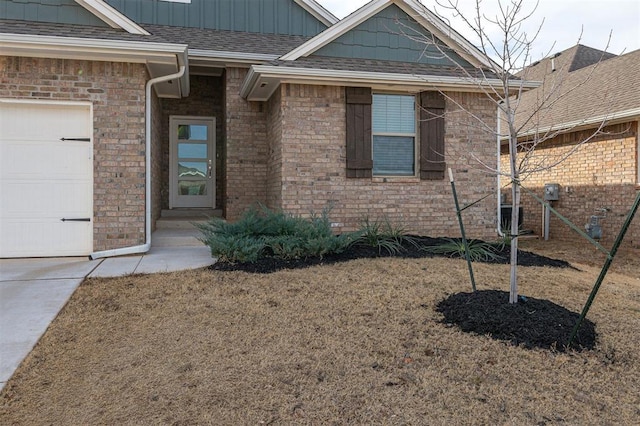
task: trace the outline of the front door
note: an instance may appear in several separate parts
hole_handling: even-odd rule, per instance
[[[205,117],[189,117],[171,116],[170,121],[170,208],[215,208],[215,118]]]

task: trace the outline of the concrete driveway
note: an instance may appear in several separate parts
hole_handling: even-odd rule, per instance
[[[78,286],[102,261],[98,260],[90,261],[85,258],[51,258],[47,259],[0,259],[0,390],[25,358]]]
[[[159,236],[147,254],[92,260],[81,258],[44,258],[22,259],[0,259],[0,391],[23,360],[30,352],[85,277],[113,277],[132,274],[143,274],[175,271],[205,267],[214,263],[209,249],[193,237],[194,230],[164,230],[153,235]]]

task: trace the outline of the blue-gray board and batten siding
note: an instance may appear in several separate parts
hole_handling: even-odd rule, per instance
[[[70,24],[108,27],[108,25],[73,0],[0,0],[0,19],[29,21],[62,24]]]
[[[347,58],[370,59],[425,64],[440,66],[453,66],[458,65],[472,67],[469,63],[441,42],[441,48],[455,63],[450,60],[431,44],[427,43],[432,35],[396,5],[392,4],[369,19],[315,52],[314,55],[319,56]]]
[[[189,3],[178,3],[154,0],[106,0],[107,3],[137,23],[218,30],[302,36],[312,37],[318,34],[328,27],[292,0],[193,0]]]

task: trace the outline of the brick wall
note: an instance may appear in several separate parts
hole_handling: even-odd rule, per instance
[[[282,204],[282,170],[282,128],[283,122],[281,104],[281,96],[280,91],[276,91],[267,104],[267,121],[268,161],[266,191],[266,205],[270,208],[280,208]]]
[[[14,57],[0,57],[0,97],[56,100],[89,101],[93,102],[94,128],[94,250],[98,251],[140,244],[144,242],[145,212],[144,200],[145,188],[145,169],[144,90],[147,74],[145,66],[140,64]]]
[[[152,95],[151,130],[152,136],[151,141],[152,145],[151,152],[151,180],[152,206],[151,210],[152,224],[152,231],[155,230],[155,226],[156,222],[160,217],[164,199],[163,195],[163,182],[164,178],[163,174],[166,166],[163,156],[163,148],[166,143],[162,133],[162,114],[161,101],[152,89]]]
[[[524,185],[542,198],[545,183],[560,183],[560,195],[558,201],[553,202],[553,207],[582,229],[596,209],[607,207],[612,210],[607,213],[607,218],[602,221],[603,243],[610,246],[618,233],[636,196],[638,188],[638,123],[636,121],[605,127],[605,134],[583,144],[560,165],[550,170],[534,174],[527,178]],[[589,130],[562,135],[546,143],[536,150],[536,158],[559,159],[565,156],[575,147],[577,142],[583,141],[592,135]],[[534,230],[539,236],[542,232],[542,207],[529,196],[523,196],[524,222],[522,227]],[[550,239],[574,239],[580,237],[552,214],[550,225]],[[640,217],[636,217],[624,243],[640,247]],[[509,171],[508,156],[504,149],[501,162],[505,171]],[[510,202],[510,192],[505,191],[508,195],[508,202]]]
[[[222,77],[190,76],[190,96],[180,99],[162,99],[162,116],[160,121],[162,130],[162,159],[163,163],[161,184],[162,196],[162,208],[166,210],[169,206],[169,161],[170,156],[169,131],[169,120],[172,115],[203,117],[216,117],[216,127],[216,207],[219,208],[223,202],[224,168],[223,158],[224,146],[224,96],[223,81]]]
[[[280,149],[282,160],[272,162],[273,167],[281,163],[282,185],[281,206],[286,210],[303,216],[330,206],[332,219],[338,232],[356,229],[363,218],[378,219],[388,218],[395,224],[404,226],[408,231],[433,236],[458,236],[459,232],[449,180],[423,181],[417,178],[392,178],[346,179],[346,132],[344,88],[338,87],[283,84],[280,89],[281,128],[282,142]],[[454,170],[461,203],[468,203],[495,192],[495,178],[483,170],[467,153],[474,151],[478,158],[490,164],[496,164],[494,138],[476,127],[467,114],[456,114],[448,101],[446,127],[446,164]],[[495,234],[495,196],[490,198],[465,211],[464,216],[469,235],[473,237],[492,238]],[[458,102],[495,128],[495,104],[483,99],[482,95],[449,93]],[[276,101],[275,97],[269,105],[270,113],[275,117]],[[271,148],[277,148],[277,143],[271,143]],[[270,158],[277,159],[277,154],[271,154]]]
[[[265,104],[261,102],[248,102],[240,97],[241,86],[247,73],[247,69],[229,68],[226,72],[225,98],[226,118],[225,123],[226,147],[226,166],[227,178],[225,182],[225,217],[229,220],[235,220],[250,206],[258,202],[266,204],[266,192],[268,153],[267,132],[267,119]]]

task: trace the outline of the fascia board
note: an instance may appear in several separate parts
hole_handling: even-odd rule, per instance
[[[283,60],[295,60],[309,55],[316,51],[360,24],[386,7],[391,3],[391,0],[374,0],[361,8],[356,12],[350,15],[324,31],[315,37],[309,40],[290,52],[280,58]]]
[[[143,35],[151,35],[147,31],[124,15],[103,1],[101,0],[73,0],[86,9],[97,17],[102,20],[113,28],[117,28],[122,29],[132,34]]]
[[[258,79],[259,75],[256,71],[255,66],[252,66],[246,76],[241,87],[240,94],[242,98],[247,99],[254,88]]]
[[[325,25],[329,27],[333,25],[340,20],[314,0],[294,0],[296,3],[308,12]]]
[[[0,44],[2,48],[3,54],[9,55],[33,57],[88,60],[140,63],[150,66],[154,64],[164,64],[171,65],[178,69],[180,65],[188,66],[187,45],[156,43],[149,43],[64,37],[12,34],[0,33]],[[189,93],[188,81],[183,78],[181,82],[181,89],[183,93]]]
[[[633,109],[587,118],[538,128],[518,135],[519,138],[525,138],[536,134],[552,132],[572,131],[576,131],[591,127],[594,125],[605,122],[608,124],[613,124],[626,120],[640,118],[640,108],[635,108]],[[508,141],[508,137],[504,136],[500,139],[504,141]]]
[[[279,58],[279,55],[248,53],[233,52],[229,51],[218,51],[198,49],[189,49],[189,58],[210,60],[222,62],[227,62],[251,64],[267,62],[275,60]]]
[[[432,86],[440,90],[465,91],[480,91],[482,87],[487,88],[502,88],[502,81],[497,79],[476,79],[456,77],[390,73],[383,73],[303,68],[292,68],[263,65],[255,65],[251,69],[244,82],[241,91],[242,97],[248,98],[261,78],[270,78],[277,79],[281,82],[334,85],[356,85],[371,86],[380,85],[423,89],[427,86]],[[539,82],[524,82],[516,80],[510,83],[509,88],[516,89],[531,89],[539,86]]]

